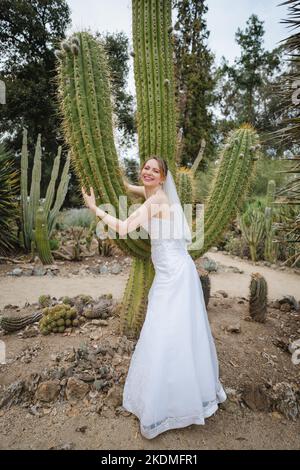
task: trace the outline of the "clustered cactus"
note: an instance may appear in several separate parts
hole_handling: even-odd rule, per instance
[[[87,32],[79,32],[61,43],[61,49],[56,51],[58,94],[65,135],[77,174],[83,186],[94,188],[97,204],[111,203],[116,210],[115,216],[121,219],[128,217],[127,209],[119,198],[127,194],[114,142],[110,79],[107,59],[102,43]],[[134,70],[137,100],[137,119],[139,154],[141,164],[151,155],[156,154],[165,159],[177,185],[182,202],[193,202],[193,171],[176,169],[177,122],[178,112],[175,97],[172,32],[172,9],[171,0],[132,0],[133,47]],[[257,133],[249,124],[231,133],[220,156],[220,161],[205,209],[204,246],[195,245],[190,255],[195,259],[202,255],[219,239],[241,203],[250,183],[259,146]],[[121,240],[118,233],[114,242],[125,252],[134,258],[123,298],[120,324],[121,334],[137,337],[144,321],[149,289],[155,274],[150,255],[150,244],[148,239],[127,237]],[[194,238],[202,237],[197,232]]]
[[[43,309],[43,316],[39,322],[39,326],[40,330],[43,335],[47,335],[51,333],[64,333],[65,329],[69,327],[78,327],[80,324],[85,322],[85,318],[82,316],[78,316],[77,308],[72,307],[68,304],[58,304],[52,307],[47,307]]]
[[[59,147],[53,166],[50,180],[44,200],[41,200],[40,188],[41,178],[41,158],[42,154],[41,141],[41,135],[39,134],[37,140],[35,150],[31,182],[30,194],[28,196],[28,157],[27,134],[27,129],[23,129],[23,138],[21,160],[21,200],[23,245],[27,251],[34,250],[35,246],[39,256],[43,264],[51,264],[53,261],[49,242],[54,226],[56,218],[65,198],[68,189],[68,185],[70,177],[69,173],[70,159],[70,154],[66,159],[59,185],[56,192],[55,188],[59,170],[62,148]]]

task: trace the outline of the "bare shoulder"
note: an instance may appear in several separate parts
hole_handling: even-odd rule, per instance
[[[161,189],[160,188],[157,192],[148,198],[149,202],[154,203],[156,203],[163,204],[168,202],[168,199],[166,193]]]

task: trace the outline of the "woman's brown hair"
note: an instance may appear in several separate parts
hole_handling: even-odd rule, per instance
[[[150,155],[149,158],[147,158],[143,164],[140,170],[140,175],[142,171],[147,162],[151,159],[155,159],[158,163],[160,171],[160,175],[163,177],[164,181],[167,175],[168,169],[168,167],[167,162],[162,158],[156,155]]]

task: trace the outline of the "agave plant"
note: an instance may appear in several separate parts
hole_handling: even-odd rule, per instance
[[[11,252],[16,245],[17,239],[16,234],[13,228],[16,224],[17,216],[18,218],[16,195],[17,197],[18,183],[18,173],[13,167],[12,156],[3,143],[0,143],[0,254],[3,256]]]
[[[97,204],[109,203],[115,207],[117,218],[124,219],[129,215],[123,203],[126,190],[114,140],[114,123],[112,111],[110,74],[103,44],[87,32],[78,32],[62,42],[60,49],[56,51],[58,96],[66,139],[71,151],[71,158],[78,176],[83,186],[94,188]],[[136,86],[139,156],[141,165],[150,155],[156,154],[165,159],[176,183],[182,201],[193,202],[193,169],[178,169],[176,160],[178,139],[178,110],[175,99],[171,13],[171,0],[132,0],[132,11],[134,73]],[[195,244],[191,256],[196,259],[208,250],[221,236],[242,202],[252,180],[259,147],[258,136],[250,125],[246,124],[230,134],[219,156],[219,163],[205,207],[204,244]],[[117,233],[113,243],[134,258],[123,298],[121,314],[121,332],[129,336],[138,336],[144,320],[149,289],[154,278],[154,270],[150,255],[150,239],[128,237],[121,239]],[[193,220],[194,241],[200,240],[203,227],[198,227]],[[130,195],[128,207],[133,201]]]

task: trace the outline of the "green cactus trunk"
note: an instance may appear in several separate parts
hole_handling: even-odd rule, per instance
[[[38,252],[39,257],[43,264],[53,264],[53,258],[51,252],[49,240],[47,219],[45,210],[43,206],[39,206],[36,212],[35,225],[35,231],[34,229],[35,237],[35,245]]]
[[[200,222],[198,229],[197,225],[193,228],[196,234],[194,243],[191,248],[191,256],[196,259],[208,251],[213,245],[219,241],[228,225],[234,218],[238,209],[240,208],[254,180],[257,159],[256,152],[260,146],[258,142],[258,137],[252,126],[245,124],[238,129],[231,132],[227,138],[224,146],[219,155],[219,164],[216,169],[210,192],[204,204],[204,241],[201,237],[203,230],[203,226]]]

